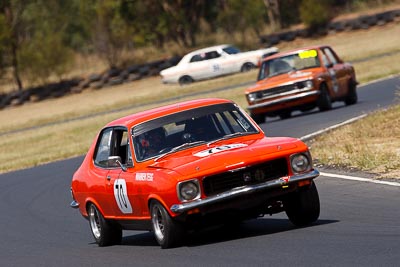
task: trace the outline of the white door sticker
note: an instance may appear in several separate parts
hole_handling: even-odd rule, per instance
[[[118,206],[122,213],[126,214],[131,213],[132,213],[132,207],[129,201],[128,195],[127,194],[127,190],[126,181],[123,179],[116,179],[114,185],[114,195]]]

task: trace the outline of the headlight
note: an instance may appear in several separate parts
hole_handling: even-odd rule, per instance
[[[200,189],[198,180],[189,180],[191,181],[186,181],[178,184],[178,198],[182,201],[188,201],[196,199],[200,197]]]
[[[300,153],[302,154],[296,154],[291,156],[291,165],[293,172],[297,173],[301,173],[307,171],[311,169],[311,158],[308,153],[306,154]]]
[[[255,93],[251,93],[247,95],[248,102],[254,102],[256,99],[256,94]]]
[[[313,87],[313,81],[311,80],[305,80],[307,81],[297,82],[296,85],[298,89],[312,89]]]
[[[308,89],[314,88],[313,87],[313,81],[312,80],[308,80],[304,82],[305,87]]]

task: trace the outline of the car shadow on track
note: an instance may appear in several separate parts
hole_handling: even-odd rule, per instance
[[[345,108],[349,108],[350,107],[359,105],[364,103],[364,101],[360,100],[359,99],[356,105],[354,105],[348,106],[340,102],[336,102],[331,105],[333,105],[331,110],[324,111],[320,111],[317,107],[309,111],[303,111],[305,112],[298,111],[294,111],[291,116],[291,117],[286,119],[282,119],[278,116],[272,117],[268,117],[266,118],[266,122],[267,124],[279,122],[297,118],[313,115],[318,114],[325,114],[329,112],[337,110],[341,110]]]
[[[226,242],[226,241],[242,239],[252,237],[274,234],[289,231],[294,231],[300,228],[295,226],[287,219],[274,219],[261,218],[257,219],[246,221],[239,224],[235,224],[227,226],[218,226],[188,233],[182,246],[191,247],[201,246],[214,243]],[[153,233],[149,232],[142,233],[123,237],[122,244],[124,246],[159,246],[155,239]],[[323,225],[340,222],[337,220],[318,220],[317,222],[303,228],[315,227],[321,225]]]

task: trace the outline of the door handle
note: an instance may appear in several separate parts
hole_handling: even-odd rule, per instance
[[[111,180],[111,176],[109,175],[105,178],[109,181]]]

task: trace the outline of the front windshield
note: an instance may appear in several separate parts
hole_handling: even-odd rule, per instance
[[[225,137],[229,138],[233,138],[235,133],[240,133],[247,134],[258,133],[258,131],[237,106],[230,103],[198,108],[169,115],[146,122],[134,127],[132,131],[134,143],[135,155],[137,161],[143,161],[152,158],[158,157],[166,153],[173,152],[189,148],[194,146],[213,142]]]
[[[317,50],[305,50],[298,53],[269,60],[263,62],[259,72],[258,80],[263,80],[263,79],[291,72],[293,71],[306,69],[310,68],[319,67],[320,63],[318,56]]]
[[[233,46],[230,46],[223,48],[223,52],[224,51],[228,54],[236,54],[240,53],[240,50],[237,48]]]

